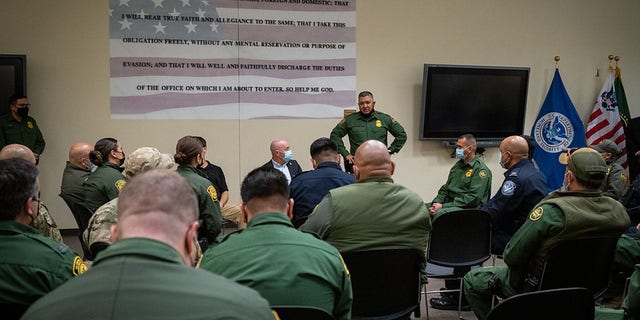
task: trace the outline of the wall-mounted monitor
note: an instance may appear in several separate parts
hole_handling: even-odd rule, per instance
[[[9,112],[8,101],[9,97],[14,94],[22,94],[26,95],[26,55],[16,55],[0,54],[0,115]]]
[[[480,141],[498,141],[508,136],[523,134],[529,75],[530,67],[502,67],[425,64],[422,91],[422,114],[419,137],[422,140],[442,140],[455,141],[462,134],[471,133]]]

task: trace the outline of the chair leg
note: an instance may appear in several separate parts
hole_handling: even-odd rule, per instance
[[[461,277],[460,279],[459,295],[458,308],[458,319],[463,319],[461,315],[462,298],[463,294],[463,282]]]

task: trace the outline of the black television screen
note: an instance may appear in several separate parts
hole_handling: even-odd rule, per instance
[[[9,112],[8,100],[11,95],[16,94],[26,94],[26,55],[10,55],[0,54],[0,85],[0,107],[0,115]]]
[[[507,136],[522,134],[523,130],[527,96],[529,67],[501,67],[444,65],[424,64],[422,115],[419,139],[424,140],[430,139],[443,140],[455,140],[462,134],[471,133],[479,140],[500,140]]]

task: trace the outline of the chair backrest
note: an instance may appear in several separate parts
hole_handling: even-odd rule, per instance
[[[29,306],[30,305],[17,304],[5,302],[0,302],[0,314],[2,314],[2,319],[11,320],[15,319],[16,320],[20,319],[21,316],[25,313]]]
[[[550,250],[547,256],[543,271],[539,283],[539,290],[572,287],[583,287],[589,289],[595,297],[599,297],[606,289],[608,285],[611,266],[613,261],[616,245],[619,237],[596,237],[592,238],[584,238],[568,240],[564,240]]]
[[[465,210],[454,211],[444,214],[433,220],[429,243],[429,249],[426,260],[430,263],[451,267],[471,266],[479,264],[487,260],[491,255],[491,219],[487,212],[477,209],[463,209]]]
[[[69,208],[79,228],[81,234],[88,227],[88,223],[90,219],[93,214],[90,209],[86,208],[83,204],[76,202],[70,198],[61,196],[61,197]]]
[[[387,249],[381,250],[360,251],[341,253],[350,273],[353,292],[352,317],[387,317],[392,320],[409,314],[419,307],[420,291],[420,275],[423,252],[415,249]]]
[[[595,307],[592,292],[585,288],[563,288],[559,289],[545,290],[519,294],[506,299],[493,308],[488,315],[488,320],[509,320],[516,319],[523,320],[556,319],[589,320],[594,319],[594,313]]]
[[[331,320],[335,319],[332,315],[328,313],[324,310],[319,308],[308,306],[287,306],[277,305],[275,306],[271,306],[272,309],[278,313],[278,317],[282,320],[295,320],[299,319],[322,320]]]

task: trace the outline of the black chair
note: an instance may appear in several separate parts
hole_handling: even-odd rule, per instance
[[[319,308],[307,306],[287,306],[277,305],[275,306],[271,306],[272,309],[277,312],[278,316],[281,320],[296,320],[300,319],[319,320],[331,320],[335,319],[332,315],[328,313],[324,310]]]
[[[25,313],[29,306],[30,305],[15,304],[6,302],[2,302],[0,305],[0,314],[2,315],[1,319],[12,320],[18,320]]]
[[[444,214],[433,220],[427,256],[427,262],[426,273],[429,278],[450,279],[460,280],[472,266],[480,265],[491,257],[491,220],[489,214],[479,209],[465,209]],[[460,316],[462,293],[462,281],[460,281],[460,288],[453,290],[445,290],[425,291],[425,305],[427,312],[427,318],[429,318],[428,310],[429,306],[427,296],[432,293],[459,292],[458,318]]]
[[[92,255],[83,239],[82,235],[88,226],[89,221],[93,213],[90,209],[86,208],[83,204],[76,202],[74,200],[67,197],[61,197],[69,208],[78,226],[79,230],[79,241],[82,247],[84,259],[89,260],[93,260],[94,255]]]
[[[383,250],[358,251],[341,253],[350,273],[353,292],[352,317],[356,319],[395,319],[407,317],[414,311],[419,312],[420,286],[420,266],[423,253],[419,250],[413,249],[387,249]]]
[[[595,237],[593,238],[582,238],[562,241],[552,248],[546,257],[542,274],[536,286],[535,279],[532,283],[529,278],[526,284],[536,290],[541,290],[572,287],[582,287],[591,290],[594,298],[599,298],[604,292],[608,286],[611,267],[617,242],[620,237]]]
[[[489,312],[488,320],[511,320],[515,319],[522,320],[557,319],[588,320],[594,319],[594,313],[595,307],[592,292],[585,288],[563,288],[525,293],[513,296],[504,300]]]

